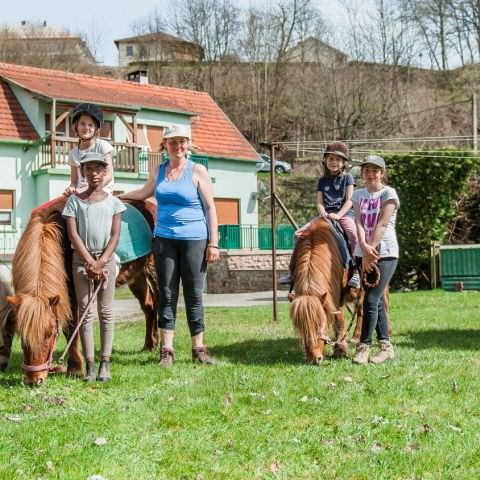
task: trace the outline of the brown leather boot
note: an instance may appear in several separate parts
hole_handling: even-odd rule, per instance
[[[200,347],[196,347],[192,348],[192,360],[194,363],[196,362],[204,364],[211,365],[215,363],[215,362],[209,354],[208,349],[204,346]]]
[[[160,361],[159,363],[161,367],[163,367],[168,368],[173,366],[174,364],[174,350],[170,348],[165,347],[161,347],[160,352]]]

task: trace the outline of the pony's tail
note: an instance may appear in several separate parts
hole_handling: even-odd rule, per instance
[[[156,302],[160,295],[158,285],[157,274],[153,257],[151,254],[146,260],[144,269],[146,281],[153,300]]]
[[[290,306],[290,315],[292,319],[294,327],[298,332],[301,339],[302,346],[306,351],[309,345],[315,345],[321,337],[326,338],[328,331],[328,319],[322,301],[316,296],[302,295],[294,298]]]

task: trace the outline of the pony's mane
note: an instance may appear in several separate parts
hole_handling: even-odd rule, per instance
[[[335,238],[332,233],[329,226],[326,222],[322,221],[315,224],[314,229],[310,236],[302,240],[298,248],[296,259],[295,276],[294,281],[296,295],[302,295],[315,296],[321,298],[327,294],[326,299],[328,303],[327,310],[334,310],[341,304],[341,300],[343,276],[343,267],[340,253]]]
[[[295,328],[300,334],[303,349],[307,353],[319,343],[321,338],[328,335],[328,323],[333,320],[333,315],[342,304],[343,276],[343,266],[341,256],[335,238],[330,230],[330,226],[324,221],[315,224],[313,231],[307,238],[301,240],[295,252],[295,263],[294,276],[295,296],[290,308],[290,314]]]
[[[59,214],[48,209],[34,214],[30,220],[18,244],[12,264],[13,282],[16,294],[22,299],[17,312],[17,330],[22,339],[33,349],[39,346],[39,342],[43,341],[45,330],[51,328],[49,321],[50,317],[47,309],[50,308],[50,299],[58,296],[58,303],[55,307],[55,312],[58,319],[63,325],[71,316],[71,311],[67,283],[67,275],[64,263],[63,242],[64,229],[57,219]]]

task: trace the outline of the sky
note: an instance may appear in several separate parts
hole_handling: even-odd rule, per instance
[[[156,8],[160,11],[168,6],[171,0],[135,0],[131,1],[111,0],[83,0],[79,2],[65,2],[65,0],[16,0],[8,2],[4,0],[1,10],[0,19],[0,25],[18,26],[22,20],[34,22],[41,22],[46,21],[50,27],[65,27],[72,33],[84,33],[101,32],[101,39],[99,51],[103,53],[103,65],[118,65],[118,53],[113,41],[117,39],[133,36],[131,24],[152,12]],[[337,0],[314,0],[318,7],[330,16],[338,16],[342,8]],[[268,5],[269,0],[234,0],[240,8],[244,8]]]

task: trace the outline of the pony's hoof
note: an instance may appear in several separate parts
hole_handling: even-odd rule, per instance
[[[71,378],[83,378],[83,373],[82,369],[67,369],[67,376]]]
[[[309,364],[315,366],[317,366],[324,362],[324,357],[320,357],[309,361]]]
[[[357,345],[359,343],[360,339],[357,337],[353,337],[349,339],[348,342],[353,345]]]

